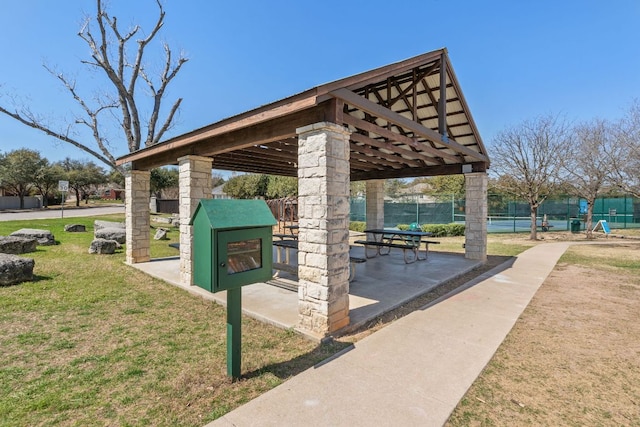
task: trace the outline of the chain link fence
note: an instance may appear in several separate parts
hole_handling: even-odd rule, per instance
[[[400,224],[410,224],[414,222],[421,224],[465,223],[465,200],[451,195],[439,195],[430,197],[433,201],[425,201],[425,195],[405,196],[400,201],[384,201],[384,227],[394,227]],[[529,205],[524,201],[498,195],[488,194],[487,232],[525,232],[530,230],[531,219]],[[587,210],[586,200],[569,196],[546,200],[539,206],[537,220],[540,225],[545,215],[548,223],[554,231],[568,230],[575,231],[575,227],[579,221],[580,230],[584,230]],[[594,226],[599,220],[606,220],[611,228],[623,229],[628,228],[640,228],[640,199],[628,196],[613,198],[598,198],[594,205],[592,221]],[[354,197],[351,201],[351,221],[366,221],[366,199]]]

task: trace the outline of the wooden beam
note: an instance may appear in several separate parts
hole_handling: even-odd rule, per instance
[[[374,161],[380,159],[375,159],[373,161],[367,156],[363,154],[355,152],[350,153],[350,160],[352,170],[356,167],[360,170],[368,170],[379,169],[386,166],[386,164],[379,164]]]
[[[425,164],[411,159],[413,157],[418,157],[425,161],[432,163],[435,163],[432,158],[401,148],[389,143],[375,140],[366,136],[354,133],[350,137],[353,141],[358,142],[381,149],[384,149],[397,155],[389,154],[358,145],[352,144],[351,149],[353,150],[357,150],[363,153],[385,158],[389,159],[393,162],[401,162],[416,167],[424,166]],[[410,156],[409,159],[403,157],[406,156]]]
[[[344,123],[348,124],[362,130],[367,131],[396,142],[407,145],[421,152],[425,152],[432,155],[431,162],[438,164],[445,164],[440,158],[444,158],[457,162],[461,161],[458,156],[433,147],[419,142],[412,138],[404,136],[371,123],[357,118],[350,115],[344,115]]]
[[[302,110],[316,106],[316,98],[307,94],[303,97],[292,97],[286,102],[275,103],[270,105],[271,108],[262,107],[243,114],[191,132],[169,140],[165,142],[151,146],[122,157],[117,160],[118,165],[139,160],[146,157],[156,155],[166,149],[178,149],[201,141],[210,139],[275,119],[285,117]]]
[[[441,54],[440,67],[440,96],[438,104],[438,114],[439,132],[445,140],[448,140],[446,117],[446,113],[447,97],[446,93],[447,83],[447,65],[446,56],[444,52]]]
[[[416,67],[429,66],[440,58],[442,52],[446,52],[446,48],[421,55],[393,64],[388,65],[380,68],[326,84],[318,87],[318,103],[332,97],[331,92],[340,88],[358,89],[371,84],[375,84],[385,80],[390,77],[406,72]]]
[[[379,171],[361,172],[352,172],[351,177],[352,181],[379,179],[402,178],[410,178],[428,176],[434,176],[447,175],[462,174],[462,164],[456,164],[454,165],[441,165],[419,168],[387,169]],[[483,162],[475,162],[471,163],[473,172],[486,172],[487,164]]]
[[[213,157],[219,154],[262,144],[267,144],[278,141],[297,137],[296,128],[326,120],[325,105],[312,108],[293,113],[286,117],[280,117],[256,126],[247,127],[231,132],[200,140],[196,140],[187,145],[180,145],[176,146],[171,142],[158,144],[153,151],[149,150],[144,152],[139,151],[123,157],[118,160],[124,162],[131,161],[136,169],[149,169],[169,164],[175,164],[177,158],[187,155],[195,155]]]
[[[451,140],[447,141],[443,141],[441,135],[431,129],[425,127],[418,123],[413,121],[378,104],[372,102],[347,89],[337,89],[330,94],[349,104],[369,113],[393,123],[396,125],[410,130],[417,135],[449,148],[454,151],[468,156],[481,161],[485,161],[488,159],[484,155],[461,145]]]

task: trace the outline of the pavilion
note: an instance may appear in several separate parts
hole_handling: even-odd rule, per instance
[[[166,165],[179,165],[180,187],[180,280],[183,285],[192,285],[192,231],[189,221],[200,199],[211,197],[211,169],[298,177],[299,246],[298,251],[298,295],[299,329],[318,337],[326,336],[349,325],[349,185],[351,181],[366,180],[366,219],[368,228],[383,228],[383,179],[464,174],[466,190],[466,220],[465,259],[486,261],[487,172],[489,159],[445,49],[441,49],[320,86],[128,154],[118,159],[118,165],[128,164],[131,170],[126,179],[126,262],[132,264],[150,261],[149,225],[150,169]]]

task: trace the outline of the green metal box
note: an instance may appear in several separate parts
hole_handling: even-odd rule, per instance
[[[193,226],[193,250],[192,255],[194,284],[211,292],[235,289],[248,284],[270,280],[272,276],[272,227],[277,223],[266,203],[262,200],[201,199],[189,223]]]

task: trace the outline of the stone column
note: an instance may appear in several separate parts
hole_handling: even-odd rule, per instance
[[[198,205],[200,199],[211,199],[212,182],[211,175],[213,159],[208,157],[204,157],[189,155],[178,159],[179,165],[179,209],[180,231],[180,280],[183,285],[193,285],[192,268],[192,245],[193,241],[192,228],[189,224],[191,217]]]
[[[366,182],[366,229],[375,229],[384,228],[384,180],[371,180]]]
[[[150,213],[149,209],[150,197],[150,171],[132,170],[125,175],[125,203],[126,251],[126,263],[131,264],[150,261]]]
[[[309,333],[321,338],[349,324],[349,213],[350,209],[349,202],[349,132],[341,126],[331,123],[318,123],[297,129],[299,137],[298,150],[298,180],[299,247],[298,254],[299,298],[299,327]]]
[[[488,181],[486,172],[480,173],[469,173],[465,174],[465,187],[466,191],[465,202],[465,258],[475,260],[486,261],[487,253],[487,215],[488,211],[487,202],[487,185]]]

